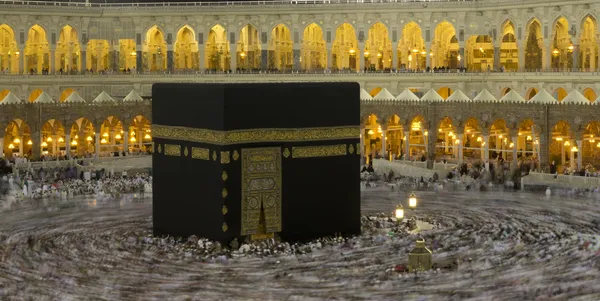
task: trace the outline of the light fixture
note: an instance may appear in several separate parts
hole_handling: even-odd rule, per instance
[[[89,136],[85,139],[90,142],[94,139],[90,136]]]
[[[416,196],[413,191],[413,193],[410,194],[409,199],[409,206],[411,209],[415,209],[417,205],[417,200]]]
[[[426,55],[428,53],[423,49],[420,54],[422,55]]]
[[[380,125],[377,130],[379,132],[377,133],[382,133],[382,129]]]
[[[411,57],[409,54],[408,61],[412,61],[412,55]]]
[[[20,143],[20,139],[19,138],[15,138],[13,141],[14,144],[19,144]]]
[[[571,151],[574,152],[578,152],[578,148],[575,146],[573,147],[572,147]]]
[[[438,132],[440,132],[441,134],[442,130],[441,127],[440,129],[439,127]]]
[[[482,142],[483,138],[482,140],[482,137],[479,137],[475,140],[478,142]]]
[[[19,53],[21,52],[17,51],[15,53],[17,56],[21,54]]]
[[[11,144],[13,143],[9,144],[8,148],[10,149],[14,149],[15,148],[13,144]],[[600,143],[599,146],[600,148]]]
[[[399,222],[403,220],[404,218],[404,210],[402,205],[400,204],[399,203],[396,207],[395,212],[395,216],[397,221]]]
[[[354,49],[350,49],[349,52],[350,54],[354,54],[355,52],[355,50]]]
[[[460,144],[460,140],[458,139],[456,139],[455,142],[456,145]]]
[[[365,51],[364,54],[364,56],[369,56],[370,55],[369,51]]]
[[[567,141],[563,144],[566,146],[570,146],[570,142],[568,141]]]
[[[600,148],[600,141],[596,146],[599,148]]]
[[[51,137],[49,137],[45,140],[48,142],[52,142],[53,141]]]
[[[460,60],[462,59],[460,54],[458,54],[457,59],[458,61],[462,61]]]
[[[245,52],[241,52],[240,55],[241,58],[244,58],[246,56]]]
[[[374,133],[374,132],[371,128],[368,132],[368,135],[373,135]]]
[[[381,58],[382,56],[381,52],[380,54],[379,52],[377,55],[378,58]]]
[[[106,132],[101,136],[106,137],[108,137],[110,135]]]
[[[527,141],[532,141],[532,136],[529,136],[529,134],[526,138]]]
[[[511,142],[509,145],[509,148],[513,148],[514,147],[514,143]]]
[[[554,51],[553,49],[552,54],[557,55],[561,52],[556,48],[554,48]]]
[[[78,135],[75,135],[74,139],[79,139]]]
[[[134,51],[133,51],[129,54],[132,56],[136,56],[138,54]]]
[[[415,48],[412,49],[413,54],[414,53],[418,53],[419,51],[416,47],[415,45]]]
[[[589,143],[595,143],[595,140],[593,139],[589,141],[591,142]]]
[[[100,142],[102,143],[100,144],[106,144],[107,142],[108,141],[104,138],[102,138]]]
[[[144,137],[144,139],[148,139],[147,140],[151,139],[151,138],[150,134],[146,134]]]
[[[33,145],[33,141],[29,140],[28,142],[27,140],[27,145]]]
[[[424,131],[424,136],[428,136],[428,131]]]
[[[567,48],[570,50],[574,50],[574,45],[572,44]]]
[[[130,139],[131,142],[136,142],[136,139],[133,135]]]
[[[481,46],[479,49],[481,53],[484,53],[484,50]]]
[[[119,134],[116,134],[115,137],[115,139],[119,140],[120,139],[123,137]]]
[[[59,144],[60,143],[64,142],[64,140],[61,136],[58,140]]]
[[[74,139],[71,143],[72,146],[77,146],[77,141],[75,140]]]
[[[47,147],[49,145],[45,142],[42,142],[41,146],[43,147]]]
[[[499,139],[502,139],[503,137],[503,135],[499,135]]]
[[[564,139],[562,137],[558,137],[557,139],[556,137],[556,141],[561,141]]]
[[[518,132],[518,136],[521,136],[523,134],[520,132]]]
[[[431,57],[433,57],[434,53],[433,55],[433,52],[430,52],[429,55]]]

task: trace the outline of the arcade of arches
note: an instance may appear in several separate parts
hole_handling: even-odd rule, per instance
[[[387,160],[400,160],[423,161],[433,156],[437,160],[446,160],[452,163],[486,161],[502,158],[507,161],[526,159],[538,159],[542,151],[540,129],[531,119],[520,120],[514,128],[509,128],[506,121],[502,119],[495,120],[486,127],[482,127],[477,119],[469,118],[460,125],[449,117],[441,118],[436,129],[427,129],[425,119],[419,115],[408,121],[400,119],[397,115],[384,119],[372,114],[365,118],[361,130],[361,148],[368,162],[374,158],[383,158]],[[567,168],[575,169],[589,164],[600,169],[600,121],[589,122],[579,134],[573,132],[568,122],[560,121],[553,126],[549,139],[548,152],[549,163],[554,161],[560,170]]]
[[[68,24],[61,28],[55,45],[50,45],[47,29],[37,24],[30,27],[27,33],[24,45],[18,45],[14,28],[6,24],[0,24],[0,69],[5,72],[18,73],[69,72],[87,70],[129,70],[136,69],[145,71],[258,69],[283,70],[293,69],[314,70],[329,68],[336,70],[381,70],[398,69],[421,70],[428,68],[454,68],[464,67],[470,71],[504,70],[508,71],[527,70],[567,70],[571,68],[599,69],[598,25],[596,18],[587,15],[577,29],[563,16],[554,21],[548,38],[544,39],[542,23],[534,17],[524,27],[522,39],[516,34],[515,25],[510,19],[504,22],[499,30],[501,34],[495,39],[489,35],[459,36],[454,24],[444,20],[432,27],[432,41],[425,41],[423,28],[417,22],[409,22],[401,27],[398,42],[392,41],[391,31],[385,23],[377,22],[369,27],[364,37],[359,37],[359,31],[349,23],[343,23],[335,28],[331,43],[326,43],[324,29],[316,23],[310,23],[300,32],[301,40],[295,45],[292,32],[286,25],[280,24],[270,29],[268,38],[251,24],[244,25],[237,34],[237,41],[229,41],[227,29],[218,23],[209,29],[205,41],[198,41],[196,32],[190,25],[183,25],[174,35],[174,42],[159,26],[153,26],[145,31],[141,47],[137,47],[134,39],[105,40],[93,39],[82,44],[77,30]]]
[[[128,121],[129,125],[125,125],[122,121],[113,116],[107,117],[98,127],[85,118],[78,118],[70,127],[59,120],[53,119],[46,121],[41,127],[39,137],[33,137],[30,127],[25,121],[18,119],[9,122],[0,141],[0,148],[6,158],[19,157],[30,157],[38,155],[55,157],[60,156],[80,157],[91,156],[110,156],[116,152],[122,152],[127,151],[133,153],[137,152],[148,153],[152,151],[151,123],[144,117],[139,115]]]

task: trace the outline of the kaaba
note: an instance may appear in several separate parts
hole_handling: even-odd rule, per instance
[[[153,166],[153,231],[156,236],[186,237],[194,235],[227,244],[235,238],[242,241],[262,239],[275,237],[290,242],[311,240],[316,238],[337,235],[346,236],[360,234],[360,86],[356,83],[257,83],[176,84],[158,83],[152,87],[152,132],[154,141]]]

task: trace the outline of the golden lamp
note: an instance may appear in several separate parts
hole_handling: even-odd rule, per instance
[[[400,204],[399,203],[396,207],[395,212],[395,216],[397,221],[399,222],[403,220],[404,218],[404,209],[402,205]]]
[[[71,143],[72,146],[77,146],[77,141],[75,140],[74,139]]]
[[[33,145],[32,140],[29,140],[27,143],[27,145],[32,145],[32,143]]]
[[[89,142],[90,142],[94,139],[90,136],[89,136],[85,139]]]
[[[417,204],[417,200],[416,196],[413,191],[413,193],[410,194],[409,199],[409,208],[414,209],[416,208]]]

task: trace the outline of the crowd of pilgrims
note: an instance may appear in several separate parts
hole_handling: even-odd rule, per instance
[[[133,175],[128,175],[127,172],[117,173],[104,170],[106,169],[79,171],[73,166],[66,167],[42,168],[35,170],[31,169],[18,175],[12,174],[5,161],[0,158],[0,195],[5,195],[12,191],[20,198],[60,198],[64,199],[76,196],[116,197],[122,194],[137,193],[143,194],[152,192],[152,176],[145,173],[137,173]]]

